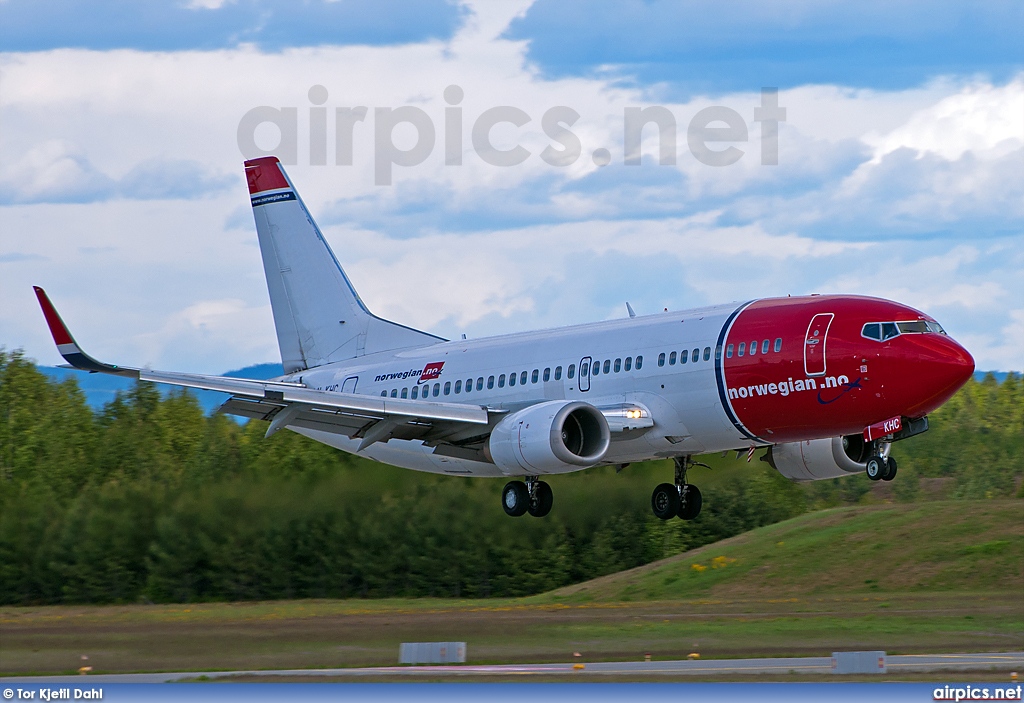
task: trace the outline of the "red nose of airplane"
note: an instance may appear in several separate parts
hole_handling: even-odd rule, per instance
[[[975,371],[975,361],[966,349],[950,337],[942,335],[930,334],[916,336],[918,360],[912,372],[915,380],[919,387],[921,401],[918,407],[914,409],[913,416],[922,415],[933,411],[946,402],[965,384]]]
[[[951,395],[961,388],[972,376],[976,368],[974,359],[968,351],[958,343],[945,336],[942,341],[945,347],[942,360],[938,362],[941,366],[940,374],[946,379],[947,387]]]

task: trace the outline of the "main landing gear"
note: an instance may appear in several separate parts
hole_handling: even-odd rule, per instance
[[[693,520],[699,515],[702,505],[702,495],[696,486],[687,483],[686,476],[688,469],[694,466],[708,466],[700,463],[693,462],[691,456],[675,457],[675,477],[674,484],[664,483],[657,486],[652,495],[652,510],[659,519],[667,520],[677,516],[684,520]]]
[[[886,481],[890,481],[896,476],[897,470],[897,463],[895,458],[890,455],[890,443],[877,443],[872,454],[868,457],[865,467],[865,471],[869,479],[873,481],[881,480]]]
[[[533,517],[543,517],[549,514],[553,504],[553,493],[548,483],[538,480],[537,476],[526,476],[524,481],[510,481],[504,488],[502,494],[502,503],[504,510],[509,516],[518,517],[528,512]]]

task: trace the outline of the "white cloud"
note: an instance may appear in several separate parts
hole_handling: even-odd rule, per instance
[[[171,314],[159,329],[132,336],[129,341],[143,352],[144,358],[161,359],[165,354],[165,348],[171,346],[188,350],[193,364],[200,366],[222,363],[221,349],[227,346],[238,354],[243,366],[261,360],[276,359],[277,347],[272,325],[267,324],[271,317],[270,304],[252,306],[242,299],[229,298],[214,300],[202,300]]]
[[[49,140],[33,146],[19,158],[0,168],[0,202],[43,202],[47,201],[68,202],[81,202],[107,197],[114,189],[113,181],[95,169],[81,150],[62,140]]]
[[[45,283],[89,350],[113,361],[216,372],[273,357],[276,346],[241,171],[235,132],[242,114],[258,105],[297,107],[299,162],[289,172],[373,311],[451,336],[465,329],[476,335],[601,318],[629,299],[639,311],[787,293],[842,292],[887,295],[944,315],[943,322],[965,339],[980,339],[979,365],[1007,363],[1006,349],[1019,328],[1004,324],[1020,299],[1021,244],[1024,77],[999,86],[980,79],[944,79],[907,91],[850,90],[841,86],[806,86],[781,92],[779,103],[789,111],[780,133],[780,166],[759,166],[758,92],[699,97],[670,105],[678,127],[678,166],[653,166],[658,148],[653,129],[644,142],[644,166],[621,166],[623,108],[648,105],[653,90],[601,77],[549,78],[526,61],[526,43],[499,38],[527,3],[478,4],[453,38],[396,46],[302,48],[267,54],[247,45],[233,50],[166,52],[60,50],[0,56],[0,187],[4,194],[0,240],[0,344],[21,345],[47,363],[57,361],[30,295],[30,284]],[[424,108],[436,126],[437,144],[423,165],[395,169],[395,187],[373,186],[373,107],[410,105]],[[328,88],[328,107],[368,105],[370,116],[356,127],[355,166],[308,166],[310,85]],[[739,164],[719,170],[702,165],[686,150],[686,124],[699,109],[716,104],[732,107],[747,121],[750,136]],[[470,127],[483,109],[514,104],[532,117],[524,128],[495,127],[495,143],[508,147],[517,138],[533,155],[518,168],[495,168],[470,150]],[[573,131],[582,142],[582,158],[569,168],[553,169],[537,156],[552,141],[539,129],[542,114],[560,104],[582,114]],[[444,165],[445,86],[463,86],[463,166]],[[610,149],[614,165],[601,171],[589,157],[599,147]],[[993,254],[964,232],[1004,247]],[[328,159],[334,154],[333,124],[329,121]]]
[[[188,9],[213,10],[219,9],[225,5],[230,4],[234,0],[189,0],[185,6]]]
[[[1009,321],[997,331],[993,330],[986,333],[973,333],[963,337],[962,341],[973,353],[977,361],[977,368],[984,371],[991,370],[1013,370],[1019,373],[1024,371],[1024,309],[1013,309],[1008,312]]]
[[[1024,77],[1019,77],[1001,87],[979,82],[966,85],[963,89],[915,112],[905,123],[883,135],[868,132],[863,139],[875,149],[871,163],[876,164],[886,155],[900,148],[909,148],[921,154],[934,153],[948,160],[957,160],[969,151],[977,158],[997,158],[1024,147]]]
[[[598,272],[579,266],[587,258],[608,257],[619,261],[633,279],[650,285],[643,273],[645,260],[656,257],[691,274],[693,287],[698,290],[708,268],[742,265],[753,260],[801,266],[807,261],[861,251],[868,246],[861,243],[820,242],[794,235],[772,236],[755,226],[729,227],[715,225],[713,213],[685,219],[606,221],[588,221],[487,232],[428,235],[411,240],[398,241],[376,232],[354,232],[335,227],[324,232],[337,252],[345,252],[352,278],[367,301],[382,301],[382,307],[373,311],[412,324],[433,328],[449,319],[457,330],[494,315],[504,318],[535,310],[535,297],[551,294],[556,288],[580,286],[592,291],[603,284]],[[568,310],[562,310],[552,323],[584,322]],[[599,314],[600,304],[589,304],[589,315]],[[380,251],[390,251],[389,257],[380,258]]]
[[[871,131],[863,135],[863,141],[872,148],[872,156],[845,179],[839,194],[843,200],[856,200],[866,193],[879,192],[890,201],[885,209],[891,216],[950,221],[964,215],[993,212],[1018,218],[1024,214],[1024,183],[1018,176],[1024,166],[1024,77],[1020,76],[1000,87],[978,81],[964,85],[956,92],[917,110],[902,124],[884,134]]]

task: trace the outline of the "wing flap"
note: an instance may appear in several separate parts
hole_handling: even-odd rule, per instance
[[[253,419],[266,421],[270,421],[273,416],[282,406],[239,397],[232,397],[221,405],[217,412]]]

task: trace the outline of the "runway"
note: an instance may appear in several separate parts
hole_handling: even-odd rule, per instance
[[[584,663],[584,668],[578,670],[573,663],[535,664],[402,666],[324,669],[108,674],[84,676],[43,676],[2,678],[3,683],[45,684],[58,683],[164,683],[198,678],[219,679],[234,677],[308,677],[312,682],[318,677],[396,677],[409,676],[466,677],[555,675],[597,677],[614,675],[658,678],[665,675],[684,676],[783,674],[832,674],[832,657],[801,657],[797,658],[780,658],[658,661],[646,662],[600,662]],[[915,672],[920,673],[950,671],[1016,670],[1024,674],[1024,652],[975,653],[886,656],[887,673]]]

